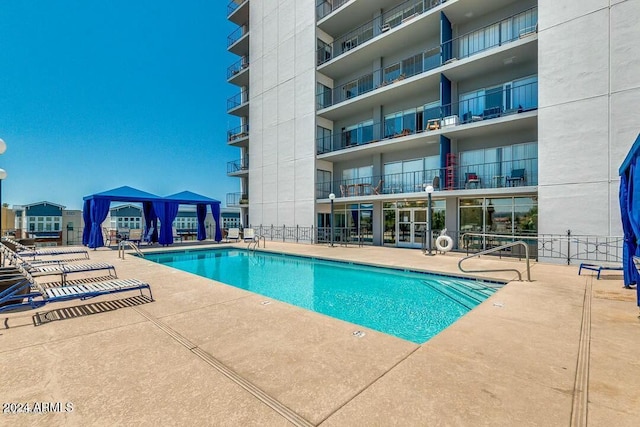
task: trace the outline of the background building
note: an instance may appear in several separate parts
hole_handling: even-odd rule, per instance
[[[228,19],[239,26],[228,38],[228,49],[240,58],[228,68],[227,81],[239,87],[238,95],[228,100],[228,113],[238,119],[228,132],[228,143],[239,148],[241,159],[229,162],[228,174],[240,177],[241,191],[231,197],[232,205],[240,206],[245,224],[317,226],[321,232],[332,223],[366,244],[415,247],[421,245],[428,225],[426,186],[432,186],[433,229],[448,228],[452,236],[470,232],[521,235],[560,233],[620,235],[617,169],[640,130],[635,107],[640,100],[640,26],[640,1],[569,1],[559,4],[548,0],[445,1],[294,0],[237,1],[228,5]],[[334,215],[331,219],[329,193],[335,193]]]

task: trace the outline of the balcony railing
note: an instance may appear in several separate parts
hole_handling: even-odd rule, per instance
[[[226,207],[231,207],[248,206],[248,195],[244,193],[227,193],[226,198]]]
[[[441,57],[440,48],[436,47],[404,59],[397,63],[398,67],[394,67],[393,65],[378,69],[373,72],[361,76],[337,88],[326,90],[324,92],[317,94],[317,103],[318,109],[326,108],[331,106],[360,96],[385,86],[394,84],[407,78],[433,70],[441,65]]]
[[[228,162],[227,165],[227,174],[231,174],[244,171],[247,171],[249,167],[249,161],[248,156],[244,158]]]
[[[335,10],[336,10],[349,1],[350,0],[322,0],[316,7],[317,16],[317,20],[319,20],[330,14]]]
[[[330,49],[318,54],[318,66],[343,54],[351,49],[383,34],[390,29],[395,27],[409,20],[438,6],[445,1],[442,0],[409,0],[383,13],[381,19],[377,18],[367,22],[359,27],[343,35],[338,37],[329,45]]]
[[[353,129],[343,131],[330,136],[321,137],[317,139],[317,153],[322,154],[371,143],[387,139],[401,137],[452,127],[459,125],[489,120],[538,109],[538,87],[536,82],[522,84],[514,83],[503,84],[501,90],[485,89],[485,94],[465,99],[451,104],[420,110],[416,107],[416,112],[412,114],[400,114],[386,119],[382,122],[349,126]]]
[[[249,134],[249,124],[245,124],[229,130],[228,132],[227,139],[228,137],[228,142],[231,142],[248,136]]]
[[[243,57],[235,63],[228,67],[227,72],[227,79],[229,79],[243,70],[249,66],[249,60],[247,57]]]
[[[435,190],[491,189],[505,187],[537,186],[538,180],[538,159],[534,158],[507,161],[457,166],[411,172],[381,175],[355,179],[342,180],[316,184],[316,198],[327,198],[332,191],[337,197],[351,197],[374,196],[385,194],[423,193],[426,185],[434,185]]]
[[[236,2],[235,0],[231,0],[227,7],[227,16],[229,16],[244,3],[244,1]]]
[[[403,59],[396,63],[363,75],[336,88],[327,90],[317,95],[317,101],[318,109],[326,108],[331,106],[357,97],[390,84],[395,83],[409,77],[425,73],[441,66],[443,57],[447,60],[466,58],[482,52],[517,40],[535,32],[537,27],[537,8],[530,9],[511,16],[500,21],[458,37],[453,40],[417,53]],[[332,46],[322,43],[317,52],[319,64],[325,62],[327,56],[331,56]]]
[[[246,89],[233,96],[227,100],[227,111],[229,111],[249,101],[249,93]]]
[[[239,40],[246,34],[245,29],[245,27],[239,27],[227,36],[227,49]]]

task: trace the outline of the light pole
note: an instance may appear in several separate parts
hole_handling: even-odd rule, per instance
[[[425,188],[425,192],[427,193],[428,201],[427,211],[428,231],[428,255],[433,255],[432,252],[432,194],[434,191],[434,187],[431,185],[427,185]]]
[[[330,201],[331,205],[330,216],[330,246],[333,247],[334,245],[334,203],[335,197],[336,197],[334,193],[330,193],[329,196]]]
[[[3,234],[2,231],[2,214],[4,210],[2,207],[2,189],[1,185],[3,180],[7,177],[7,173],[4,169],[0,169],[0,239]],[[6,150],[6,143],[0,137],[0,154],[3,154]]]

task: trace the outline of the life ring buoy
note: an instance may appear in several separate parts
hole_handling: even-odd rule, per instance
[[[437,249],[442,252],[447,252],[451,250],[453,246],[453,240],[450,236],[446,235],[441,235],[436,239],[435,244]]]

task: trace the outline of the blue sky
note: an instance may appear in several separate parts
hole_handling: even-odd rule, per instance
[[[226,51],[226,38],[236,27],[226,20],[227,1],[191,0],[180,2],[173,0],[58,0],[54,1],[0,0],[0,137],[7,143],[7,150],[0,158],[0,166],[9,175],[2,183],[2,203],[27,204],[44,200],[63,205],[70,209],[81,209],[83,196],[125,185],[160,195],[167,195],[188,190],[221,200],[224,206],[226,193],[239,191],[239,181],[226,176],[226,162],[240,158],[239,150],[226,145],[226,130],[239,124],[226,113],[226,99],[240,91],[226,82],[226,69],[239,58]]]

